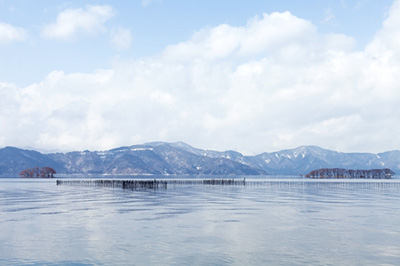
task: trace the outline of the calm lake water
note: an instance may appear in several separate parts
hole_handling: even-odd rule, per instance
[[[56,185],[56,180],[4,179],[0,180],[0,265],[203,265],[400,265],[400,180],[371,181],[303,180],[259,179],[244,186],[183,185],[170,186],[166,189],[135,191],[118,188]]]

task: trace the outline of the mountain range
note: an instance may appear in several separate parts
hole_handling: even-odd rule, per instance
[[[198,149],[182,142],[169,143],[165,142],[153,142],[143,144],[117,148],[105,151],[76,151],[65,153],[52,153],[46,154],[31,150],[8,147],[0,149],[0,176],[7,176],[12,177],[17,176],[22,170],[34,167],[42,167],[46,166],[54,168],[59,176],[72,174],[84,175],[201,175],[304,175],[315,169],[323,168],[374,169],[389,168],[395,172],[400,173],[400,151],[396,150],[376,154],[370,153],[344,153],[325,149],[315,146],[302,146],[297,148],[268,153],[263,153],[253,156],[247,156],[235,151],[219,151]]]

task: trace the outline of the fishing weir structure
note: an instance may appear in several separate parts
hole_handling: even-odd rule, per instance
[[[380,190],[393,189],[400,190],[400,180],[354,180],[335,180],[331,179],[329,180],[291,179],[287,180],[283,179],[278,180],[268,179],[261,179],[249,180],[243,179],[158,179],[139,179],[135,180],[107,179],[86,179],[74,180],[68,179],[64,180],[60,179],[56,180],[56,185],[83,186],[92,186],[118,188],[133,190],[154,190],[180,187],[203,186],[242,186],[288,189],[367,189],[376,189]]]
[[[119,188],[136,190],[141,189],[166,189],[170,185],[246,185],[246,179],[239,180],[231,179],[219,179],[199,180],[195,179],[175,180],[155,180],[157,179],[149,180],[98,180],[88,179],[86,180],[57,180],[56,183],[58,185],[65,185],[88,186],[115,187],[119,187]]]

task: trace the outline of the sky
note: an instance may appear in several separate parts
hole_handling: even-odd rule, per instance
[[[70,1],[48,0],[0,0],[0,147],[11,146],[37,149],[41,151],[103,150],[155,141],[182,141],[201,149],[234,150],[250,155],[293,148],[304,145],[313,145],[344,152],[380,152],[400,149],[400,0],[308,0],[200,1],[188,0]]]

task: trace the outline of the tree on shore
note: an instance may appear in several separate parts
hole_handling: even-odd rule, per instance
[[[325,168],[323,169],[318,169],[310,172],[304,177],[311,178],[318,178],[316,179],[325,178],[355,178],[376,179],[390,179],[395,173],[389,169],[383,169],[361,170],[344,169],[338,168],[333,168],[329,169]]]
[[[22,177],[31,178],[53,178],[56,172],[53,168],[49,167],[43,167],[41,168],[37,167],[33,167],[35,168],[31,168],[23,170],[19,175]]]

